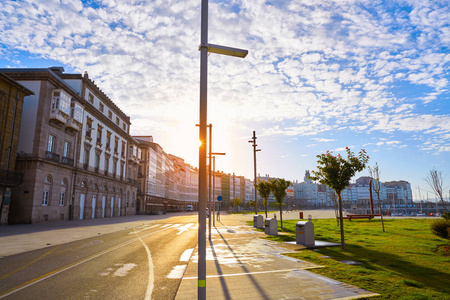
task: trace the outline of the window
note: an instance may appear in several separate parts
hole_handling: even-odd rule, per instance
[[[117,137],[115,137],[115,139],[114,152],[118,154],[118,150],[119,138]]]
[[[45,206],[49,205],[48,204],[49,196],[49,191],[43,191],[42,205]]]
[[[125,123],[121,124],[123,125],[123,130],[126,131],[127,131],[127,127]]]
[[[124,157],[125,157],[126,145],[127,144],[123,141],[122,141],[121,156]]]
[[[93,130],[92,125],[93,120],[89,118],[87,118],[86,127],[86,137],[89,139],[91,139],[91,131]]]
[[[49,135],[48,144],[48,146],[47,151],[50,152],[54,152],[54,151],[56,140],[55,136],[51,135]]]
[[[60,194],[59,201],[59,206],[64,206],[65,200],[65,192],[61,192]]]
[[[104,110],[104,105],[101,103],[99,103],[99,109],[102,113]]]
[[[66,186],[67,184],[67,179],[63,179],[61,182],[61,185]]]
[[[105,159],[105,175],[109,174],[108,173],[109,167],[109,159],[107,156]]]
[[[120,125],[120,120],[117,116],[116,118],[116,124],[119,125]]]
[[[90,150],[88,149],[84,149],[84,155],[83,160],[84,166],[82,167],[86,170],[88,168],[89,158],[89,154]]]
[[[110,149],[111,137],[111,132],[107,131],[106,144],[106,148],[109,149]]]
[[[45,177],[44,182],[45,183],[51,184],[52,183],[52,179],[50,175],[49,175]]]
[[[111,120],[112,118],[112,113],[109,109],[108,114],[108,116]]]
[[[100,157],[100,156],[97,152],[95,155],[95,171],[98,172]]]
[[[83,188],[87,188],[87,183],[84,179],[81,183],[81,187]]]
[[[113,171],[112,169],[113,177],[116,173],[117,169],[117,163],[115,160],[113,163]]]
[[[67,140],[64,144],[64,151],[63,156],[65,157],[69,157],[70,153],[70,142],[67,142]]]
[[[88,101],[93,104],[94,102],[94,95],[91,93],[89,93],[88,97]]]
[[[102,136],[102,131],[103,127],[99,124],[98,123],[97,134],[97,143],[100,144],[101,144]]]
[[[59,109],[60,93],[59,91],[54,91],[53,94],[52,99],[52,103],[51,108],[54,109]]]

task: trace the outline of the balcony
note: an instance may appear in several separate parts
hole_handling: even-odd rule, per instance
[[[55,162],[59,163],[60,159],[60,155],[49,151],[46,151],[46,155],[45,158],[54,162]]]
[[[62,163],[66,165],[73,166],[74,166],[74,159],[73,159],[66,157],[62,157]]]
[[[139,183],[135,180],[130,178],[127,178],[128,183],[135,185],[136,185]]]
[[[63,124],[67,122],[70,116],[63,111],[59,109],[51,109],[49,119],[55,121],[56,123],[60,123]]]
[[[9,186],[13,187],[19,185],[23,182],[23,178],[24,174],[19,172],[12,171],[6,170],[0,170],[0,185]]]
[[[74,131],[80,131],[82,128],[82,124],[78,121],[73,118],[69,118],[66,124],[65,125],[66,129],[76,132]]]

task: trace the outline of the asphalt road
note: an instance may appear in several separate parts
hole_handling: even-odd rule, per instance
[[[196,215],[188,215],[144,222],[138,227],[46,248],[4,257],[0,261],[0,299],[174,299],[188,260],[197,243],[198,228]]]

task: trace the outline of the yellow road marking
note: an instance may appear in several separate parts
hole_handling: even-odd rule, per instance
[[[38,261],[56,250],[60,247],[62,246],[60,245],[58,246],[44,254],[38,258],[19,268],[1,277],[0,276],[0,280],[1,280],[23,269]]]

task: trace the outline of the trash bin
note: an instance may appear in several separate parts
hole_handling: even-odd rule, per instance
[[[296,244],[299,244],[307,246],[311,246],[315,245],[314,229],[314,225],[310,218],[310,220],[308,221],[300,221],[296,223]]]
[[[264,228],[264,220],[262,215],[254,215],[253,221],[255,229],[256,228],[260,228],[260,229]]]
[[[278,235],[277,223],[277,219],[275,218],[267,218],[265,221],[265,234],[270,235]]]

